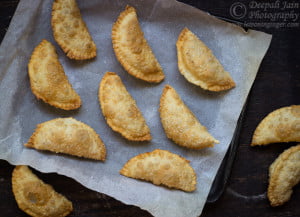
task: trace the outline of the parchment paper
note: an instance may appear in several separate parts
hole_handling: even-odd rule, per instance
[[[143,0],[119,1],[103,0],[77,1],[80,9],[98,49],[97,58],[87,61],[76,61],[68,59],[53,39],[50,20],[52,0],[21,0],[0,49],[0,100],[1,104],[0,119],[0,158],[8,161],[12,164],[27,164],[43,172],[56,172],[73,178],[90,189],[107,194],[127,204],[134,204],[158,217],[192,217],[200,215],[216,173],[232,138],[238,117],[256,75],[259,65],[269,46],[271,39],[270,35],[255,31],[244,32],[241,28],[219,20],[193,7],[171,0]],[[30,149],[23,147],[33,132],[37,124],[54,118],[71,116],[84,122],[95,129],[107,146],[107,159],[105,163]],[[159,84],[150,84],[134,78],[127,73],[116,60],[111,44],[111,27],[127,4],[135,7],[145,36],[164,70],[166,78]],[[82,98],[83,104],[78,111],[62,111],[37,100],[30,89],[27,64],[34,48],[43,39],[47,39],[56,46],[60,60],[71,83]],[[109,128],[101,112],[97,96],[99,82],[106,71],[113,71],[120,75],[128,90],[136,100],[150,128],[153,139],[149,142],[129,142]],[[119,171],[127,160],[138,154],[151,151],[157,148],[169,150],[188,159],[197,173],[198,179],[197,190],[191,194],[176,190],[171,190],[119,175]],[[187,82],[178,70],[175,44],[180,31],[186,26],[197,35],[211,48],[226,70],[230,72],[237,85],[233,90],[218,93],[204,91],[199,87]],[[215,147],[197,151],[179,147],[166,138],[159,117],[158,109],[160,96],[163,88],[167,84],[173,85],[187,105],[207,128],[212,135],[220,141]]]

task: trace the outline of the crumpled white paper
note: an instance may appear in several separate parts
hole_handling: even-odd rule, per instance
[[[8,161],[13,164],[27,164],[43,172],[56,172],[73,178],[90,189],[107,194],[127,204],[136,205],[158,217],[193,217],[200,216],[213,180],[230,142],[241,110],[256,75],[259,65],[269,46],[271,39],[270,35],[255,31],[244,32],[241,28],[219,20],[197,9],[173,0],[142,0],[120,1],[103,0],[77,1],[80,9],[98,49],[97,58],[87,61],[76,61],[68,59],[53,39],[50,21],[52,0],[21,0],[0,49],[0,158]],[[23,144],[27,142],[37,124],[54,118],[73,116],[91,126],[99,133],[107,148],[107,159],[104,163],[25,148]],[[115,58],[111,41],[111,29],[119,14],[127,4],[135,7],[145,36],[162,66],[166,77],[164,81],[158,84],[150,84],[134,78],[123,69]],[[36,99],[30,89],[27,64],[34,48],[44,38],[56,45],[60,60],[71,83],[82,98],[83,104],[78,111],[63,111],[50,106]],[[128,90],[136,100],[149,125],[153,139],[149,142],[129,142],[108,127],[100,110],[97,95],[99,82],[106,71],[113,71],[120,75]],[[138,154],[151,151],[157,148],[169,150],[188,159],[197,173],[198,179],[197,190],[191,194],[176,190],[171,190],[119,175],[119,171],[127,160]],[[187,82],[178,70],[175,44],[180,31],[186,26],[197,35],[211,48],[226,70],[230,72],[237,85],[233,90],[218,93],[209,92]],[[160,96],[163,88],[167,84],[172,85],[181,96],[183,100],[199,119],[202,124],[206,126],[211,134],[221,142],[214,147],[196,151],[179,147],[166,138],[159,117],[158,109]]]

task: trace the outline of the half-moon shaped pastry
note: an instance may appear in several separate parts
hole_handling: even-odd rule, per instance
[[[179,145],[182,146],[193,149],[199,149],[209,147],[213,147],[215,143],[219,143],[219,141],[212,137],[204,126],[199,122],[195,116],[184,103],[179,96],[175,90],[170,85],[166,85],[163,91],[160,101],[160,107],[159,109],[161,121],[166,134],[168,138],[169,138]]]
[[[28,66],[28,70],[30,81],[31,89],[33,93],[37,98],[42,100],[47,103],[58,108],[66,110],[71,110],[79,108],[81,104],[81,100],[79,95],[77,94],[68,80],[63,68],[59,61],[55,48],[51,43],[46,40],[42,40],[42,41],[34,50],[30,59]]]
[[[168,187],[177,189],[189,192],[196,190],[197,178],[194,169],[190,166],[189,161],[184,158],[165,150],[156,149],[155,151],[140,154],[130,159],[123,167],[120,171],[120,175],[121,174],[128,177],[149,181],[156,185],[163,185]]]
[[[66,198],[62,195],[58,193],[48,184],[46,184],[35,175],[32,172],[27,166],[16,166],[12,174],[12,189],[19,208],[25,212],[29,215],[35,217],[63,217],[68,215],[73,209],[72,203]]]
[[[289,200],[293,192],[292,188],[300,182],[300,146],[299,144],[296,146],[294,146],[286,150],[274,161],[270,167],[269,172],[269,177],[268,196],[271,206],[279,206],[283,204]]]
[[[96,56],[96,46],[94,42],[91,37],[87,27],[81,16],[80,11],[75,0],[56,0],[53,2],[52,13],[52,18],[51,23],[54,37],[56,41],[60,46],[69,58],[79,60],[90,59]]]
[[[235,83],[232,79],[229,73],[225,71],[223,67],[218,60],[213,54],[211,50],[193,33],[188,29],[184,28],[180,34],[176,43],[178,60],[178,65],[180,73],[190,82],[206,90],[215,91],[221,91],[229,89],[235,87]]]
[[[73,118],[58,118],[49,121],[38,124],[36,129],[25,146],[30,148],[34,148],[40,150],[46,150],[58,153],[70,154],[70,155],[104,161],[106,156],[106,148],[98,134],[89,126]]]
[[[300,105],[294,105],[287,107],[283,107],[272,112],[267,115],[259,124],[254,132],[251,145],[253,146],[258,145],[266,145],[271,143],[292,142],[300,142]]]
[[[138,21],[136,11],[133,7],[127,6],[125,10],[120,15],[117,20],[114,24],[112,28],[112,40],[113,46],[116,56],[118,60],[128,73],[132,75],[137,78],[141,79],[148,82],[159,82],[164,79],[164,75],[161,67],[159,63],[155,57],[152,51],[145,38]]]
[[[101,108],[104,116],[108,124],[114,131],[118,132],[128,140],[137,141],[147,141],[151,139],[150,131],[142,114],[137,106],[135,101],[126,89],[119,76],[112,72],[107,72],[103,77],[100,83],[99,88],[99,92],[98,94]]]

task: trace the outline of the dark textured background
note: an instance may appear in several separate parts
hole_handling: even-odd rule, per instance
[[[224,193],[218,201],[210,204],[206,204],[201,217],[251,217],[255,216],[266,217],[300,217],[300,186],[295,187],[291,200],[281,207],[271,208],[266,197],[266,191],[268,183],[268,167],[282,151],[296,143],[282,144],[274,144],[266,147],[252,148],[249,145],[254,130],[262,118],[275,109],[292,104],[300,104],[300,33],[299,28],[274,28],[262,27],[257,29],[273,35],[272,43],[262,63],[249,97],[248,105],[246,109],[239,140],[239,147],[230,178]],[[70,216],[83,217],[103,216],[110,217],[128,217],[136,216],[151,217],[149,213],[133,206],[128,206],[108,196],[87,189],[69,178],[55,174],[42,174],[35,171],[40,178],[52,185],[59,192],[65,195],[73,202],[74,210]],[[14,168],[5,161],[0,160],[0,216],[7,217],[28,216],[18,209],[11,190],[11,173]],[[230,6],[237,1],[219,0],[180,0],[219,17],[231,19]],[[19,1],[0,0],[0,41],[2,41],[18,2]],[[257,20],[245,17],[240,22],[269,21],[267,20]],[[239,1],[248,5],[247,1]],[[299,8],[294,11],[299,14]]]

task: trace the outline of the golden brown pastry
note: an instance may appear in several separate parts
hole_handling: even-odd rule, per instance
[[[215,91],[221,91],[229,89],[235,87],[235,83],[232,79],[229,73],[225,71],[223,67],[218,60],[213,54],[211,50],[193,33],[188,29],[184,28],[180,34],[177,43],[176,42],[178,61],[178,65],[180,73],[190,82],[206,90]]]
[[[270,167],[269,172],[269,177],[268,196],[271,206],[279,206],[283,204],[289,200],[293,192],[292,188],[300,182],[300,144],[296,145],[298,146],[294,146],[286,150],[274,161]]]
[[[27,147],[34,148],[40,150],[46,150],[58,153],[70,154],[70,155],[104,161],[106,156],[106,148],[98,134],[89,126],[73,118],[58,118],[39,124],[27,143],[28,144],[23,144]]]
[[[168,138],[169,138],[179,145],[182,146],[193,149],[199,149],[209,147],[213,147],[215,143],[219,143],[219,141],[212,137],[204,126],[199,122],[195,116],[184,103],[179,96],[175,90],[170,85],[166,85],[163,91],[160,101],[160,107],[159,109],[161,121],[166,134]]]
[[[62,195],[56,192],[50,185],[46,184],[35,175],[32,172],[27,166],[21,165],[23,166],[16,166],[12,174],[12,189],[19,208],[25,212],[29,215],[35,217],[63,217],[68,215],[73,209],[72,203],[66,198]]]
[[[196,186],[197,182],[196,178],[196,174],[193,168],[190,166],[189,161],[184,158],[165,150],[156,149],[156,150],[138,155],[130,159],[123,167],[120,171],[120,174],[129,177],[142,180],[149,181],[156,185],[163,185],[168,187],[177,189],[189,192],[196,190]]]
[[[293,106],[283,107],[274,111],[270,113],[260,122],[255,131],[253,136],[251,146],[261,145],[266,145],[271,143],[290,142],[300,142],[300,105],[291,105]]]
[[[103,114],[108,124],[114,131],[118,132],[128,140],[137,141],[147,141],[151,139],[150,131],[142,114],[137,106],[135,101],[126,89],[119,76],[112,72],[107,72],[103,77],[100,83],[98,96]]]
[[[53,106],[66,110],[71,110],[79,108],[81,105],[81,100],[79,95],[77,94],[68,80],[63,68],[59,61],[55,48],[51,43],[46,40],[42,40],[42,41],[34,50],[30,59],[28,66],[28,70],[30,81],[31,89],[36,97]]]
[[[118,60],[128,73],[132,75],[137,78],[150,82],[159,82],[164,79],[164,75],[161,67],[159,63],[156,59],[152,51],[145,38],[138,21],[136,11],[133,7],[127,6],[125,10],[121,13],[117,20],[114,24],[112,28],[112,40],[113,46],[116,56]]]
[[[51,23],[54,37],[57,42],[69,58],[79,60],[90,59],[96,56],[96,46],[90,35],[87,27],[81,16],[80,11],[75,0],[56,0],[53,2],[52,13],[52,18]]]

